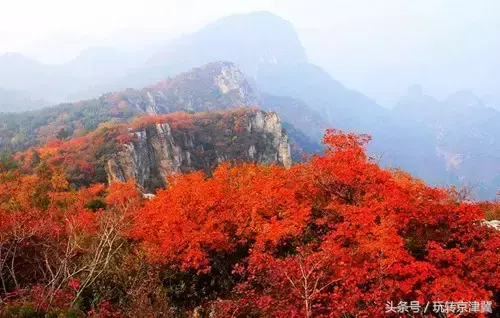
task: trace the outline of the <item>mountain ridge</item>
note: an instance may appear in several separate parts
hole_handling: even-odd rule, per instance
[[[240,106],[257,105],[264,109],[278,110],[284,122],[288,122],[301,131],[314,143],[319,143],[324,127],[334,127],[350,132],[371,134],[375,140],[369,145],[370,153],[377,156],[383,155],[382,164],[387,167],[400,167],[433,184],[463,184],[474,175],[483,176],[485,170],[471,165],[465,175],[455,174],[454,167],[468,161],[460,156],[477,156],[494,177],[500,170],[493,163],[497,157],[495,140],[496,136],[491,118],[496,118],[497,114],[469,92],[458,92],[444,104],[430,97],[410,98],[407,103],[414,105],[409,108],[395,107],[394,111],[382,107],[365,95],[342,85],[320,67],[308,62],[307,55],[293,26],[288,22],[272,14],[260,13],[236,15],[220,19],[197,31],[169,42],[149,58],[149,62],[127,76],[103,83],[96,81],[89,90],[81,86],[86,79],[67,80],[74,87],[80,87],[84,91],[81,96],[92,96],[108,91],[122,91],[129,87],[144,87],[154,82],[215,60],[229,60],[242,70],[247,86],[244,90],[251,94],[243,99],[252,102]],[[124,117],[133,116],[133,112],[149,112],[140,105],[154,108],[163,107],[148,104],[162,101],[162,96],[152,92],[141,95],[138,90],[127,90],[131,95],[138,94],[137,100],[130,96],[132,103],[139,103],[139,107],[123,108],[114,112],[132,112]],[[111,115],[99,106],[111,104],[107,99],[112,95],[105,95],[95,100],[92,110],[88,116],[91,120],[86,130],[96,127],[96,123],[105,120],[122,120]],[[202,110],[209,106],[200,104],[185,91],[175,103],[167,98],[169,105],[177,104],[182,110],[189,111]],[[234,92],[231,98],[218,99],[218,92],[196,92],[203,95],[201,99],[215,107],[225,108],[233,97],[237,101],[239,92]],[[23,143],[23,135],[34,133],[28,129],[24,133],[19,129],[18,134],[0,137],[0,145],[7,142]],[[65,126],[47,128],[52,136]],[[62,95],[68,84],[64,83],[57,95]],[[70,127],[71,131],[81,129],[77,127]],[[40,89],[50,91],[46,85]],[[452,122],[460,123],[452,127]],[[178,105],[189,105],[184,108]],[[485,177],[492,182],[490,176]]]
[[[51,140],[82,136],[98,128],[100,124],[124,122],[131,120],[137,116],[166,114],[176,112],[185,112],[190,113],[212,111],[229,110],[243,107],[250,108],[259,108],[272,111],[279,110],[285,118],[292,121],[286,125],[295,124],[293,113],[287,112],[286,108],[273,107],[264,103],[258,91],[254,89],[243,73],[231,62],[214,62],[148,86],[140,90],[129,89],[122,91],[103,94],[99,98],[70,104],[62,104],[42,111],[0,115],[0,149],[6,150],[10,149],[19,150],[45,143]],[[293,131],[307,144],[307,148],[311,148],[311,141],[294,128]],[[300,104],[303,114],[310,114],[306,105]],[[293,149],[302,149],[299,144]],[[292,144],[295,144],[293,135],[291,136]]]
[[[480,99],[470,91],[463,90],[455,93],[442,100],[438,100],[430,96],[422,94],[409,94],[401,99],[394,109],[395,114],[401,118],[417,120],[425,125],[429,133],[433,134],[435,141],[436,155],[444,159],[445,169],[456,182],[462,182],[476,187],[480,197],[494,197],[496,192],[500,185],[500,135],[497,125],[500,120],[500,112],[493,108],[485,106]]]

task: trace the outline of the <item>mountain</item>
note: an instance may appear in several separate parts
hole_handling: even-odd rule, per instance
[[[360,93],[346,88],[318,66],[308,63],[307,56],[292,24],[266,11],[247,14],[230,16],[219,20],[194,33],[178,38],[167,45],[165,49],[153,56],[142,71],[132,75],[136,80],[157,79],[160,74],[167,74],[173,70],[181,70],[215,60],[226,60],[235,63],[250,78],[249,83],[254,83],[262,97],[261,105],[279,112],[284,121],[291,123],[317,142],[321,140],[326,127],[336,127],[355,131],[372,133],[372,128],[385,121],[388,111]],[[276,100],[279,98],[289,98],[285,102]],[[273,95],[272,99],[264,94]],[[384,129],[377,127],[379,131]]]
[[[138,49],[134,51],[130,49],[126,49],[119,47],[111,47],[90,47],[82,51],[77,57],[62,65],[65,70],[74,74],[79,74],[85,77],[95,79],[100,83],[115,79],[126,75],[143,64],[151,53],[151,52],[145,49]]]
[[[126,121],[140,114],[156,115],[179,111],[204,111],[244,107],[258,107],[258,96],[252,89],[241,72],[232,63],[212,63],[212,64],[183,73],[171,79],[167,79],[139,90],[129,89],[120,92],[108,93],[102,95],[98,98],[72,103],[67,103],[37,111],[0,115],[0,149],[23,149],[55,138],[62,129],[70,136],[84,134],[96,129],[101,123]]]
[[[0,57],[0,87],[9,90],[28,92],[34,98],[42,98],[43,92],[48,86],[36,87],[47,81],[49,74],[53,72],[54,68],[42,64],[28,58],[18,53],[6,53]]]
[[[8,53],[0,56],[0,87],[9,90],[23,91],[28,99],[39,100],[45,100],[53,104],[72,99],[77,99],[78,92],[85,91],[94,91],[92,97],[100,95],[103,91],[99,87],[126,75],[143,64],[151,52],[147,51],[128,51],[112,47],[92,47],[85,50],[78,56],[67,63],[59,65],[50,65],[41,63],[28,58],[18,53]]]
[[[167,79],[145,88],[141,91],[137,91],[130,89],[112,96],[130,103],[139,109],[150,114],[161,114],[178,111],[198,112],[239,107],[257,107],[259,103],[258,92],[250,85],[242,71],[231,62],[214,62],[180,74],[171,79]]]
[[[303,131],[312,135],[318,136],[314,129],[318,130],[318,126],[341,129],[345,131],[370,134],[373,139],[369,146],[370,153],[379,160],[382,166],[403,169],[432,183],[448,182],[442,163],[442,159],[435,155],[435,148],[433,135],[429,132],[425,126],[411,118],[403,118],[397,117],[388,109],[381,107],[372,100],[358,92],[347,88],[333,78],[321,68],[309,63],[297,63],[292,65],[269,64],[261,68],[257,80],[258,87],[262,91],[281,96],[289,96],[300,100],[314,110],[315,117],[322,118],[320,126],[310,124]],[[297,122],[296,127],[301,127]]]
[[[255,79],[262,64],[272,63],[289,64],[307,61],[306,53],[292,24],[276,15],[269,12],[253,12],[255,13],[232,15],[218,20],[191,34],[184,35],[166,43],[147,59],[146,63],[125,76],[105,84],[95,86],[91,88],[84,88],[72,96],[79,98],[86,98],[109,90],[120,90],[132,87],[141,87],[198,66],[221,60],[233,62],[246,74]]]
[[[449,108],[455,110],[462,110],[473,109],[475,108],[479,110],[486,108],[485,104],[470,90],[460,90],[448,96],[444,101],[444,105]]]
[[[60,67],[41,65],[35,67],[45,69],[44,73],[51,74],[54,80],[64,78],[68,73],[79,77],[69,81],[81,89],[69,89],[67,84],[58,85],[59,99],[69,96],[73,99],[89,99],[108,91],[118,91],[133,87],[143,87],[172,75],[215,61],[225,60],[235,63],[249,78],[249,82],[265,93],[302,100],[310,108],[316,110],[314,117],[323,116],[323,123],[306,134],[315,136],[317,142],[323,135],[317,131],[332,124],[342,123],[342,127],[357,128],[364,124],[363,120],[377,121],[383,109],[368,98],[357,92],[349,90],[333,79],[321,68],[308,63],[305,51],[292,24],[269,12],[257,12],[248,14],[233,15],[217,20],[198,31],[178,38],[167,43],[148,59],[144,65],[133,67],[137,60],[125,52],[111,48],[90,48],[72,61]],[[35,80],[44,82],[51,86],[51,80],[46,78]],[[360,114],[366,114],[360,124],[356,122]],[[124,72],[128,72],[128,76],[119,76],[120,69]],[[361,127],[363,132],[370,131],[370,127]],[[43,91],[52,91],[48,87]]]
[[[74,136],[82,136],[96,129],[100,124],[108,123],[126,122],[137,116],[166,114],[176,112],[206,112],[235,109],[243,107],[250,108],[258,108],[271,111],[278,111],[289,121],[286,125],[291,128],[291,142],[294,147],[294,158],[298,158],[297,151],[316,148],[314,141],[292,126],[297,125],[303,127],[308,123],[315,125],[320,118],[312,116],[314,111],[308,109],[307,105],[300,102],[268,95],[261,97],[258,91],[254,89],[241,70],[229,62],[214,62],[138,90],[131,89],[104,94],[98,98],[74,103],[67,103],[38,111],[0,115],[0,150],[20,150],[56,139],[63,139]],[[296,109],[300,109],[302,115],[310,117],[296,117]],[[278,102],[296,105],[290,108],[285,107]],[[304,145],[296,144],[295,136]]]
[[[296,160],[301,152],[317,152],[320,148],[318,144],[329,124],[322,119],[321,115],[300,100],[260,93],[245,74],[234,63],[221,61],[211,63],[180,74],[171,79],[163,80],[140,91],[129,89],[116,94],[111,94],[107,98],[133,105],[133,108],[149,114],[162,114],[179,111],[196,112],[229,109],[239,107],[253,107],[278,113],[283,120],[290,129],[290,140],[294,150],[294,156]]]
[[[299,62],[294,64],[267,64],[260,68],[257,78],[257,84],[260,90],[275,95],[292,97],[302,100],[315,110],[336,127],[367,132],[370,127],[365,125],[377,124],[382,119],[388,115],[388,110],[378,105],[372,100],[358,92],[348,89],[331,77],[328,73],[318,66],[308,63]]]
[[[324,128],[333,126],[364,132],[371,132],[371,127],[387,116],[387,110],[360,93],[346,88],[318,66],[308,63],[307,55],[292,24],[269,12],[257,12],[248,14],[232,15],[213,22],[195,33],[186,35],[170,42],[161,50],[149,59],[144,68],[122,79],[116,87],[123,88],[146,84],[164,78],[166,74],[178,73],[197,66],[219,60],[234,62],[248,77],[249,82],[261,92],[285,98],[292,98],[290,107],[298,112],[297,104],[303,104],[309,111],[308,116],[302,111],[294,117],[305,117],[320,118],[309,125],[300,127],[307,135],[313,136],[317,142],[322,138]],[[272,104],[283,109],[285,105],[272,100]],[[285,121],[289,121],[284,113],[280,112]]]
[[[106,163],[106,170],[109,182],[114,181],[120,181],[124,182],[133,180],[143,192],[154,193],[155,189],[166,186],[167,176],[174,173],[184,173],[201,170],[210,176],[218,164],[225,162],[243,161],[264,164],[277,163],[289,168],[292,163],[288,138],[281,125],[281,121],[276,113],[270,113],[240,109],[222,112],[199,113],[192,115],[169,115],[161,117],[151,117],[141,123],[141,127],[127,134],[129,140],[118,148],[116,153],[108,157]]]
[[[80,134],[96,128],[101,122],[127,120],[138,114],[161,114],[174,111],[199,111],[240,107],[254,107],[278,112],[283,121],[289,128],[292,148],[316,149],[325,128],[338,128],[346,131],[371,134],[374,140],[369,146],[370,155],[380,158],[382,166],[404,169],[433,184],[462,184],[479,180],[478,168],[468,167],[467,162],[480,162],[494,172],[485,177],[487,184],[495,184],[497,167],[495,162],[496,133],[491,127],[497,112],[469,92],[460,92],[446,101],[438,101],[421,93],[420,87],[413,87],[411,91],[392,111],[380,106],[362,93],[347,88],[320,67],[309,62],[292,24],[266,11],[248,14],[230,16],[214,22],[196,32],[182,36],[163,45],[147,58],[147,51],[136,55],[116,49],[93,48],[83,52],[81,56],[64,66],[52,66],[42,65],[18,55],[3,56],[0,60],[0,65],[10,66],[9,72],[0,74],[0,85],[9,83],[9,73],[29,80],[25,83],[17,79],[6,89],[19,89],[33,96],[51,96],[46,100],[63,99],[71,93],[71,99],[86,98],[83,102],[68,104],[40,113],[8,117],[8,128],[1,126],[0,145],[17,148],[53,138],[62,130]],[[215,63],[211,66],[188,72],[191,68],[215,61],[230,61]],[[457,172],[455,167],[458,161],[466,172]],[[106,93],[99,98],[90,98],[111,90],[119,93]],[[184,72],[184,74],[165,80],[165,78]],[[475,160],[464,159],[460,156],[469,156]],[[490,189],[480,193],[493,193]],[[141,65],[140,59],[147,61]]]
[[[208,25],[202,29],[192,34],[178,38],[170,43],[162,50],[149,59],[148,66],[164,68],[175,67],[189,68],[211,62],[215,60],[227,60],[235,63],[249,76],[256,77],[261,63],[273,63],[286,64],[307,61],[306,54],[292,24],[269,12],[253,12],[255,13],[234,15],[222,18]]]
[[[433,135],[436,155],[443,159],[443,167],[448,175],[449,183],[469,184],[475,187],[478,195],[483,198],[492,198],[500,187],[500,131],[497,126],[500,121],[500,112],[494,108],[488,107],[473,93],[465,90],[459,91],[449,96],[444,100],[440,101],[430,96],[424,95],[421,90],[414,87],[409,90],[408,95],[402,98],[393,111],[399,118],[416,120],[426,126],[428,130]]]
[[[418,121],[428,125],[432,123],[436,117],[436,114],[441,113],[439,116],[444,116],[445,110],[442,106],[441,102],[431,96],[423,94],[422,89],[420,85],[414,85],[409,87],[406,95],[400,98],[400,99],[393,109],[393,113],[397,116],[403,116],[410,117]]]
[[[76,187],[84,186],[97,182],[134,180],[142,192],[153,193],[156,188],[165,186],[167,176],[174,173],[203,170],[208,176],[219,163],[244,161],[265,164],[276,163],[289,167],[291,163],[290,145],[279,116],[275,113],[252,109],[260,106],[260,96],[253,89],[242,72],[232,62],[215,62],[138,90],[129,89],[124,91],[105,94],[96,99],[61,105],[36,111],[0,115],[0,151],[17,152],[15,162],[25,168],[32,167],[42,160],[60,167],[68,176],[70,183]],[[31,147],[27,152],[18,152]]]
[[[36,100],[32,99],[28,93],[16,90],[12,90],[0,88],[0,113],[5,112],[13,112],[24,111],[46,107],[50,105],[48,102],[41,100]]]
[[[91,184],[118,181],[134,181],[139,190],[144,193],[154,193],[156,189],[167,186],[167,177],[176,173],[185,173],[202,170],[209,177],[216,167],[223,162],[233,163],[248,162],[263,164],[278,164],[289,168],[292,162],[287,135],[283,129],[278,114],[248,109],[233,109],[225,111],[203,112],[194,114],[176,113],[159,116],[146,116],[137,118],[131,122],[114,124],[106,123],[84,136],[50,141],[44,145],[15,154],[16,162],[26,169],[35,169],[40,162],[57,167],[64,172],[71,185],[77,188]]]
[[[63,100],[69,91],[78,89],[85,85],[85,81],[80,75],[69,72],[59,65],[46,65],[30,59],[18,53],[8,53],[0,56],[0,87],[11,90],[18,90],[27,93],[31,99],[42,99],[51,102],[58,102]]]

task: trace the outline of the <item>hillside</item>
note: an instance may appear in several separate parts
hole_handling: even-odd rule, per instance
[[[258,92],[250,85],[245,76],[232,62],[215,62],[175,76],[139,90],[129,89],[119,92],[103,94],[100,98],[69,104],[63,104],[38,111],[0,115],[0,151],[12,151],[21,150],[53,140],[84,136],[97,128],[100,124],[126,122],[137,116],[144,115],[158,115],[179,112],[200,112],[235,109],[242,107],[259,108],[278,112],[292,132],[290,136],[295,159],[299,158],[302,151],[315,148],[316,141],[293,126],[297,125],[309,131],[307,127],[311,122],[316,129],[316,139],[321,132],[317,129],[323,130],[316,122],[321,120],[318,116],[314,117],[314,112],[304,104],[296,101],[265,95],[263,99]],[[321,123],[322,127],[326,128],[326,123]],[[304,115],[298,118],[296,114]],[[300,113],[295,111],[300,108]]]
[[[28,58],[19,53],[7,53],[0,56],[0,87],[5,89],[25,92],[28,98],[35,100],[45,100],[51,103],[56,103],[64,100],[68,92],[80,89],[88,84],[88,79],[70,71],[59,65],[49,65],[38,62]]]
[[[483,104],[481,100],[470,91],[460,91],[441,101],[422,93],[421,89],[414,87],[409,92],[407,96],[403,97],[393,111],[400,118],[418,120],[433,135],[436,155],[442,158],[450,182],[468,184],[475,188],[476,193],[483,198],[493,198],[500,187],[500,131],[497,124],[500,120],[500,112]]]
[[[264,164],[276,163],[289,167],[291,163],[290,146],[277,114],[247,109],[238,109],[225,112],[208,112],[192,114],[177,113],[160,116],[151,116],[141,117],[127,124],[105,124],[85,136],[73,138],[66,141],[54,140],[43,146],[30,149],[14,156],[16,164],[26,172],[35,172],[41,164],[56,168],[65,172],[68,183],[77,188],[97,183],[127,182],[132,180],[142,192],[154,193],[157,188],[165,187],[167,178],[170,174],[204,171],[209,177],[217,165],[226,162],[252,162]]]
[[[360,92],[348,88],[319,66],[311,64],[292,23],[268,12],[258,12],[247,14],[233,15],[213,22],[193,33],[184,35],[150,51],[141,52],[134,55],[116,48],[90,48],[66,65],[54,67],[40,64],[17,54],[10,54],[0,58],[0,66],[9,71],[0,75],[0,87],[21,90],[33,98],[48,93],[66,97],[70,92],[73,99],[85,98],[85,102],[73,103],[36,113],[0,117],[0,149],[22,149],[53,138],[62,130],[62,136],[75,132],[79,135],[92,131],[102,122],[127,120],[140,113],[159,114],[175,111],[194,111],[249,106],[278,112],[283,122],[291,125],[290,140],[298,146],[291,149],[314,148],[320,143],[325,127],[336,127],[346,131],[372,134],[374,142],[369,145],[369,154],[378,158],[384,167],[401,168],[434,185],[476,185],[476,194],[482,199],[492,199],[498,189],[499,177],[497,135],[493,123],[498,117],[496,112],[482,104],[497,105],[498,98],[490,96],[485,103],[472,100],[479,107],[463,107],[472,97],[463,95],[447,102],[417,97],[415,101],[402,101],[406,106],[390,110],[382,107]],[[150,83],[162,81],[154,87]]]
[[[0,115],[0,128],[2,132],[0,142],[0,149],[21,149],[56,138],[60,131],[64,131],[66,136],[81,136],[96,129],[101,123],[126,121],[137,115],[144,114],[154,115],[180,111],[203,111],[244,107],[253,107],[258,105],[257,97],[246,81],[242,73],[231,64],[214,63],[205,67],[196,69],[179,75],[171,79],[167,79],[139,90],[129,89],[119,92],[102,94],[99,98],[72,103],[63,104],[42,110],[17,114],[8,114]]]
[[[218,165],[226,162],[233,163],[250,162],[262,164],[279,164],[289,168],[292,162],[288,137],[282,127],[279,117],[274,113],[267,113],[256,110],[241,109],[224,112],[199,113],[192,115],[180,114],[166,115],[158,117],[150,117],[139,120],[138,129],[127,134],[129,140],[113,155],[107,159],[106,168],[109,183],[119,181],[123,182],[132,181],[144,192],[154,193],[155,189],[167,186],[167,177],[172,174],[185,173],[203,170],[206,176],[211,176]]]
[[[36,100],[31,98],[29,93],[24,92],[16,90],[12,90],[4,89],[0,87],[0,113],[9,112],[13,112],[26,111],[36,109],[38,109],[49,106],[48,102],[41,100]]]
[[[45,100],[49,105],[74,100],[79,91],[92,89],[124,76],[144,64],[146,58],[140,54],[151,54],[128,52],[120,48],[108,47],[93,47],[81,52],[81,54],[65,64],[54,65],[44,64],[17,53],[7,53],[0,56],[0,88],[13,91],[21,91],[25,94],[27,99],[36,100]],[[97,90],[95,95],[86,96],[86,99],[97,96],[107,90]],[[33,105],[34,109],[41,108],[45,105]],[[13,108],[9,111],[20,111],[27,110]]]

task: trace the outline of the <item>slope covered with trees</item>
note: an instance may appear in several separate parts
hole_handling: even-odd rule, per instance
[[[158,187],[165,186],[165,176],[174,173],[183,173],[202,170],[209,176],[220,162],[237,162],[278,163],[290,166],[290,153],[286,133],[283,132],[277,114],[242,108],[224,112],[220,111],[190,114],[186,113],[176,113],[157,116],[141,116],[128,123],[105,123],[92,132],[80,137],[71,138],[67,140],[54,139],[45,144],[3,158],[3,163],[17,166],[23,173],[34,173],[40,166],[47,165],[63,171],[71,187],[75,189],[95,183],[105,183],[109,180],[136,181],[139,188],[151,193]],[[113,164],[114,171],[110,171],[110,164]],[[133,173],[126,174],[127,170]]]
[[[41,165],[34,171],[26,174],[4,166],[0,175],[0,276],[1,314],[10,317],[22,314],[71,314],[76,317],[91,314],[107,317],[136,316],[295,317],[320,317],[343,316],[383,317],[386,301],[435,301],[439,300],[498,301],[500,286],[500,232],[481,224],[485,211],[494,209],[494,203],[483,206],[461,200],[456,191],[431,187],[403,172],[381,169],[364,151],[370,137],[329,130],[324,139],[327,148],[324,154],[289,168],[244,164],[235,166],[221,165],[209,179],[199,172],[171,177],[168,188],[149,201],[144,201],[131,183],[114,183],[107,187],[98,184],[71,190],[63,172],[49,164]]]
[[[81,137],[92,132],[103,123],[120,123],[127,122],[140,115],[159,115],[180,112],[188,113],[237,109],[242,107],[259,108],[278,112],[289,128],[291,142],[293,146],[294,158],[298,158],[303,152],[319,148],[317,140],[327,125],[306,105],[299,101],[288,98],[265,95],[261,97],[237,66],[229,62],[214,62],[148,86],[142,89],[130,89],[104,94],[98,98],[72,103],[63,104],[42,110],[22,113],[0,114],[0,153],[4,155],[55,140],[63,140],[73,137]],[[316,126],[314,138],[304,132],[311,125]]]
[[[259,106],[264,109],[279,110],[282,119],[300,130],[295,139],[304,139],[301,133],[309,136],[307,143],[320,143],[323,128],[334,127],[357,133],[369,133],[375,137],[369,151],[381,156],[383,166],[397,166],[432,184],[447,185],[474,185],[478,199],[492,199],[500,183],[500,169],[498,165],[498,130],[496,126],[500,112],[476,107],[465,110],[462,102],[447,101],[444,108],[436,113],[431,109],[435,104],[432,99],[403,100],[394,111],[382,107],[362,93],[348,88],[335,79],[339,74],[330,74],[320,67],[311,63],[293,25],[268,11],[229,16],[218,20],[191,34],[186,34],[160,45],[148,47],[141,52],[128,52],[123,47],[90,48],[66,65],[44,65],[18,54],[0,55],[0,87],[8,90],[0,94],[8,97],[0,101],[0,108],[7,104],[11,110],[13,97],[17,111],[28,102],[24,97],[10,94],[12,90],[26,92],[30,100],[60,101],[65,100],[89,99],[109,91],[121,91],[131,87],[136,89],[204,64],[222,60],[235,63],[251,78],[250,85],[244,85],[247,92],[256,93],[253,86],[258,87],[261,92],[279,96],[264,96],[258,103],[255,94],[248,94],[250,103],[244,103],[236,106]],[[205,80],[207,72],[187,72],[182,81],[197,81],[196,94],[180,82],[179,94],[162,94],[162,89],[126,90],[143,106],[148,106],[150,99],[158,101],[160,105],[187,110],[228,107],[228,100],[237,100],[241,90],[230,93],[231,98],[220,98],[222,93]],[[7,130],[0,115],[0,148],[9,145],[16,149],[37,140],[39,134],[36,130],[48,124],[46,116],[60,116],[52,111],[48,114],[38,113],[42,122],[21,116],[9,116]],[[95,119],[100,122],[115,119],[102,99],[89,101],[91,114],[84,114],[85,118],[77,118],[71,130],[96,129]],[[498,108],[498,96],[485,96],[485,104]],[[68,122],[58,119],[59,125],[48,128],[55,136]],[[412,104],[428,103],[421,107],[413,108]],[[175,88],[176,84],[166,81],[165,85]],[[95,104],[105,108],[95,110]],[[309,148],[306,144],[295,148]],[[28,107],[36,106],[29,102]]]

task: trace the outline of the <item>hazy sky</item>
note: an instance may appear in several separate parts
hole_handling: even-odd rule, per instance
[[[70,59],[86,46],[129,42],[138,46],[153,40],[166,39],[195,30],[222,16],[261,10],[268,10],[292,22],[297,29],[311,61],[327,69],[333,76],[349,87],[360,90],[385,105],[391,105],[411,84],[420,83],[427,92],[442,97],[455,90],[465,88],[473,90],[479,95],[498,92],[500,88],[500,61],[500,1],[496,0],[285,0],[184,0],[180,1],[162,0],[42,0],[0,0],[0,52],[18,51],[45,62],[54,63]]]

